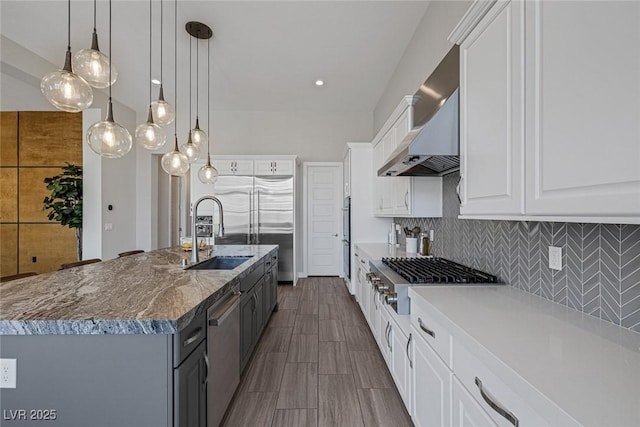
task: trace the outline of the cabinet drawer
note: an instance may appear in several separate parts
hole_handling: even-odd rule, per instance
[[[365,274],[370,272],[370,267],[369,265],[370,259],[361,251],[356,248],[355,254],[354,254],[357,265],[364,270]]]
[[[206,312],[203,312],[194,319],[184,328],[174,335],[174,367],[177,367],[193,350],[197,348],[200,343],[206,338]]]
[[[428,308],[412,302],[411,307],[411,325],[418,331],[420,336],[430,345],[450,369],[452,369],[452,335],[443,327],[441,323],[435,320],[433,316],[428,313]]]
[[[264,262],[260,261],[253,271],[250,272],[248,276],[244,277],[241,281],[240,287],[240,291],[244,293],[250,290],[258,281],[264,274],[265,270]]]
[[[555,425],[559,425],[567,427],[579,425],[576,421],[569,417],[550,401],[521,379],[514,373],[501,366],[498,361],[490,367],[473,354],[469,349],[456,340],[453,345],[453,363],[454,373],[461,383],[498,426],[512,427],[517,424],[521,427],[539,427]]]

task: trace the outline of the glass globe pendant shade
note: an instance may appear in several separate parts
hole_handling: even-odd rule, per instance
[[[219,175],[217,169],[211,165],[210,158],[209,157],[206,165],[201,167],[198,172],[198,177],[201,182],[205,184],[214,184],[217,180]]]
[[[174,176],[184,176],[189,169],[190,165],[188,158],[183,153],[179,152],[178,147],[177,137],[176,137],[173,151],[166,153],[162,156],[161,163],[162,167],[167,174]]]
[[[161,84],[158,100],[152,101],[151,106],[154,121],[156,124],[161,126],[165,126],[173,122],[175,118],[175,111],[172,105],[165,101],[163,92],[163,88]]]
[[[195,128],[191,130],[192,143],[199,147],[204,144],[205,146],[208,142],[208,137],[205,131],[201,130],[199,126],[199,120],[197,117]]]
[[[87,134],[87,142],[91,149],[102,157],[113,158],[118,158],[127,154],[132,149],[132,137],[128,130],[119,124],[114,122],[113,117],[112,104],[109,100],[107,118],[103,121],[97,122],[90,127]]]
[[[117,79],[118,73],[114,65],[111,63],[111,78],[109,74],[110,58],[99,50],[98,45],[98,40],[96,31],[94,30],[92,38],[92,47],[89,49],[83,49],[77,52],[73,56],[74,66],[73,68],[75,72],[86,80],[92,87],[99,88],[105,88],[113,84]]]
[[[188,141],[180,147],[179,151],[185,155],[188,159],[190,163],[194,163],[198,159],[200,155],[200,151],[198,147],[194,144],[191,137],[191,133],[189,133]]]
[[[149,107],[147,122],[141,124],[136,128],[135,135],[135,139],[136,143],[142,145],[145,149],[152,150],[158,149],[165,145],[166,141],[166,134],[162,128],[153,122],[153,117],[151,109]]]
[[[92,104],[93,98],[93,92],[91,86],[80,76],[72,72],[71,61],[71,52],[69,48],[66,54],[65,64],[62,69],[49,73],[42,78],[41,83],[41,92],[50,103],[58,109],[67,112],[79,112],[87,108]]]

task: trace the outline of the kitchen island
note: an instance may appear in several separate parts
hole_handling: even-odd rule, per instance
[[[72,426],[166,426],[181,425],[186,411],[178,409],[183,392],[178,383],[191,374],[206,391],[208,364],[206,353],[207,312],[237,289],[261,304],[248,304],[249,315],[240,314],[240,318],[254,325],[241,325],[241,330],[252,335],[246,350],[252,350],[275,304],[275,286],[278,277],[272,274],[272,266],[277,273],[277,245],[221,245],[214,248],[201,264],[214,257],[248,257],[247,261],[230,270],[184,269],[182,263],[190,254],[177,248],[162,249],[0,284],[0,358],[17,360],[16,388],[0,388],[0,403],[2,426],[27,426],[46,421],[48,425]],[[200,350],[202,355],[188,374],[177,375],[179,367]],[[206,408],[206,401],[191,402],[190,407]],[[206,425],[206,411],[203,418],[196,425]],[[206,399],[206,392],[200,392],[198,399]]]

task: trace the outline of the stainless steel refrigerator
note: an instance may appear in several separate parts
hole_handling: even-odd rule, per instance
[[[225,237],[215,239],[217,244],[279,244],[278,278],[279,282],[292,282],[294,278],[293,248],[294,206],[294,194],[293,177],[282,177],[220,176],[213,188],[213,194],[221,201],[224,211]],[[218,223],[217,216],[213,222]]]

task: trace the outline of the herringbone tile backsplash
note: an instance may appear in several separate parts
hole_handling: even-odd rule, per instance
[[[434,230],[433,255],[446,258],[498,276],[501,281],[525,291],[589,314],[640,333],[640,225],[562,223],[478,220],[458,220],[459,208],[455,190],[459,175],[454,174],[443,178],[443,218],[395,218],[396,222],[409,227],[419,226],[423,230]],[[564,269],[560,271],[548,269],[548,246],[561,246]]]

